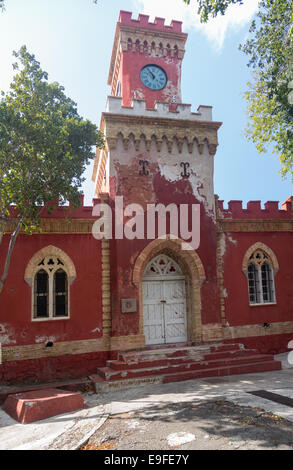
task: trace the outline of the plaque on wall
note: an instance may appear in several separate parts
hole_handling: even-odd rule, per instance
[[[122,313],[127,313],[136,312],[137,310],[137,303],[136,299],[122,299],[121,301]]]

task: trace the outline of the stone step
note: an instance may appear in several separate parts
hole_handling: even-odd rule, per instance
[[[259,354],[257,350],[253,349],[241,349],[239,350],[234,350],[223,352],[212,352],[204,355],[204,359],[207,360],[219,359],[229,357],[235,357],[247,355],[255,355]]]
[[[174,373],[172,374],[162,374],[150,376],[133,378],[125,378],[121,380],[105,381],[100,375],[91,376],[91,379],[95,386],[97,393],[104,393],[124,388],[141,386],[151,384],[160,384],[173,382],[190,380],[198,378],[217,377],[242,374],[267,372],[282,369],[282,365],[280,361],[270,360],[272,361],[259,362],[242,364],[238,364],[233,366],[229,365],[229,366],[213,368],[208,368],[200,370],[192,370]]]
[[[224,376],[245,374],[265,372],[277,370],[282,370],[282,363],[279,361],[272,360],[274,361],[259,362],[253,363],[240,364],[233,366],[229,366],[213,369],[208,369],[192,371],[184,372],[176,374],[169,374],[164,377],[162,383],[168,383],[178,381],[189,380],[194,378],[198,378],[218,376]]]
[[[177,347],[173,346],[172,347],[156,348],[153,349],[149,348],[142,350],[123,352],[118,352],[118,360],[123,361],[128,363],[142,361],[153,360],[154,358],[158,359],[162,359],[174,357],[191,356],[195,357],[197,356],[200,360],[203,356],[203,354],[224,352],[244,350],[241,344],[231,344],[225,345],[221,343],[219,344],[208,345],[188,346],[182,346],[178,345]]]
[[[117,380],[122,380],[126,378],[146,377],[148,376],[160,374],[173,374],[175,371],[180,373],[184,371],[209,369],[220,368],[228,366],[232,366],[250,363],[273,361],[273,355],[257,355],[253,356],[235,357],[215,360],[211,361],[191,361],[191,360],[179,363],[175,363],[159,364],[155,361],[149,364],[149,367],[145,367],[144,363],[142,368],[139,362],[134,369],[133,365],[127,369],[115,369],[112,367],[99,368],[97,372],[104,380],[110,381]]]
[[[258,354],[256,350],[233,350],[233,351],[214,353],[195,355],[185,355],[177,357],[177,356],[165,358],[157,357],[158,356],[153,357],[149,360],[141,360],[140,356],[133,357],[129,360],[110,360],[106,361],[106,366],[111,368],[115,370],[123,370],[139,368],[148,368],[154,366],[164,366],[174,364],[183,364],[192,362],[207,361],[219,359],[233,358],[240,357],[247,357],[254,356]]]

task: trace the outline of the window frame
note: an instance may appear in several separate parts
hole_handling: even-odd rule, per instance
[[[69,320],[71,316],[70,302],[70,288],[76,277],[76,270],[74,264],[69,256],[62,250],[53,245],[49,245],[41,249],[32,256],[25,269],[24,278],[25,282],[29,285],[31,292],[31,321],[35,322],[50,321],[58,321]],[[48,316],[44,317],[35,317],[35,277],[38,271],[45,267],[42,262],[45,259],[52,258],[59,259],[61,263],[56,264],[54,269],[48,272],[48,266],[45,270],[49,276],[49,282],[50,286],[48,287],[49,301],[48,299],[49,305]],[[67,279],[67,316],[54,316],[53,304],[55,303],[54,296],[54,274],[57,272],[60,267],[66,273]]]
[[[279,267],[277,259],[275,255],[270,248],[266,247],[263,243],[258,242],[248,249],[243,260],[242,269],[243,272],[247,278],[248,284],[248,296],[249,306],[253,307],[258,306],[276,305],[277,303],[275,281],[275,276],[278,271]],[[255,266],[257,278],[255,285],[259,287],[259,301],[251,302],[250,291],[249,266],[253,264]],[[263,267],[265,264],[269,269],[267,272],[267,283],[269,287],[268,293],[269,301],[264,300],[264,290]]]
[[[34,272],[32,280],[32,304],[31,321],[43,321],[62,320],[66,320],[70,319],[70,298],[69,279],[68,272],[66,268],[65,264],[58,256],[54,255],[48,255],[41,259],[38,263]],[[46,317],[36,316],[35,313],[35,307],[36,303],[35,298],[36,293],[35,290],[36,275],[41,269],[45,270],[48,275],[48,285],[47,304],[48,314]],[[56,309],[55,279],[55,275],[60,268],[65,272],[66,276],[67,292],[66,290],[67,315],[61,316],[56,316]],[[62,265],[57,265],[57,269],[50,271],[43,266],[39,266],[41,262],[49,259],[56,259],[61,261]]]

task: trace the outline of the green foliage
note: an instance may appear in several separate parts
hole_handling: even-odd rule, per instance
[[[246,131],[247,138],[254,142],[259,152],[264,152],[273,145],[273,149],[279,156],[281,164],[281,173],[283,177],[293,171],[293,104],[289,98],[290,89],[293,88],[293,4],[292,0],[260,0],[258,7],[258,12],[249,29],[250,37],[240,49],[249,56],[249,65],[255,70],[254,81],[248,84],[248,91],[244,94],[247,100],[249,121]],[[218,14],[225,14],[227,7],[231,4],[245,4],[245,0],[198,0],[198,12],[201,22],[206,22],[210,17],[214,17]],[[190,4],[190,0],[183,0],[186,4]]]
[[[293,78],[293,3],[288,0],[261,0],[256,20],[252,22],[250,29],[252,36],[240,49],[250,56],[249,66],[255,68],[254,81],[248,84],[250,89],[245,94],[248,105],[249,122],[246,131],[248,138],[254,142],[259,152],[264,152],[271,143],[274,147],[274,151],[279,155],[282,176],[286,176],[289,172],[293,173],[293,107],[289,100],[289,84]]]
[[[243,4],[243,0],[198,0],[198,9],[197,11],[200,17],[200,21],[204,23],[208,21],[209,17],[216,17],[219,13],[224,15],[227,9],[230,4]],[[182,0],[188,5],[190,4],[190,0]]]
[[[64,94],[64,88],[56,83],[49,83],[47,73],[43,71],[33,55],[29,54],[24,45],[18,53],[14,52],[17,62],[14,67],[17,72],[7,93],[2,93],[0,105],[0,217],[3,222],[9,215],[11,204],[15,205],[18,212],[18,216],[28,233],[39,226],[39,217],[41,209],[41,205],[57,199],[72,201],[77,207],[79,203],[79,189],[84,179],[82,175],[86,166],[95,154],[95,146],[102,147],[104,142],[102,136],[94,124],[87,120],[83,120],[77,113],[76,104]]]

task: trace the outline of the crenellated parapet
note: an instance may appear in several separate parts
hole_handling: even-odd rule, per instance
[[[84,196],[81,194],[80,201],[81,205],[78,207],[74,207],[71,205],[63,205],[58,202],[60,201],[53,201],[41,207],[40,217],[41,221],[40,223],[41,233],[61,233],[84,234],[88,234],[92,233],[92,226],[97,217],[93,215],[93,207],[98,204],[108,201],[108,195],[101,194],[99,198],[93,198],[91,206],[84,205]],[[13,232],[17,223],[18,219],[17,220],[18,213],[14,206],[11,206],[9,223],[5,224],[4,234]],[[37,230],[36,233],[40,233]]]
[[[200,105],[198,108],[196,113],[191,111],[191,104],[179,103],[174,104],[174,107],[170,111],[170,104],[166,102],[156,102],[154,108],[147,108],[145,100],[132,99],[132,106],[122,106],[122,97],[108,96],[106,106],[106,112],[127,115],[133,115],[159,118],[181,119],[199,121],[212,121],[212,106],[208,106]]]
[[[279,201],[268,201],[264,203],[264,210],[261,206],[261,201],[248,201],[246,207],[247,208],[243,207],[243,202],[240,200],[232,200],[228,202],[228,207],[224,210],[224,201],[220,200],[219,199],[218,204],[219,218],[254,219],[288,219],[292,218],[292,198],[288,198],[282,205],[281,210],[279,207]]]
[[[198,150],[199,154],[203,153],[204,144],[207,144],[209,152],[212,156],[216,153],[216,149],[218,145],[217,132],[222,123],[214,121],[212,121],[211,107],[201,106],[198,109],[198,113],[191,113],[191,105],[178,104],[175,112],[169,111],[168,103],[157,103],[154,109],[147,109],[144,101],[133,100],[133,107],[122,107],[120,98],[110,97],[108,100],[108,112],[102,114],[101,125],[101,129],[104,133],[108,150],[112,150],[116,149],[118,139],[122,139],[125,150],[127,150],[130,140],[134,142],[136,151],[139,151],[142,142],[146,151],[150,151],[152,142],[154,142],[157,152],[160,152],[164,141],[170,154],[175,144],[176,146],[176,151],[180,154],[185,143],[190,154],[194,151],[195,145]]]
[[[261,201],[248,201],[245,209],[241,200],[233,200],[228,202],[228,207],[224,209],[224,203],[220,200],[217,201],[217,215],[218,231],[223,232],[260,232],[264,231],[268,232],[289,231],[289,232],[293,231],[293,197],[289,197],[279,208],[279,201],[268,201],[264,204],[264,208],[261,207]]]
[[[178,33],[182,33],[182,22],[173,20],[169,26],[165,24],[165,19],[163,18],[156,17],[153,23],[149,21],[149,15],[139,14],[138,19],[136,20],[132,18],[132,12],[124,11],[120,11],[120,14],[118,23],[125,26],[140,27],[144,27],[148,29],[159,31]]]

